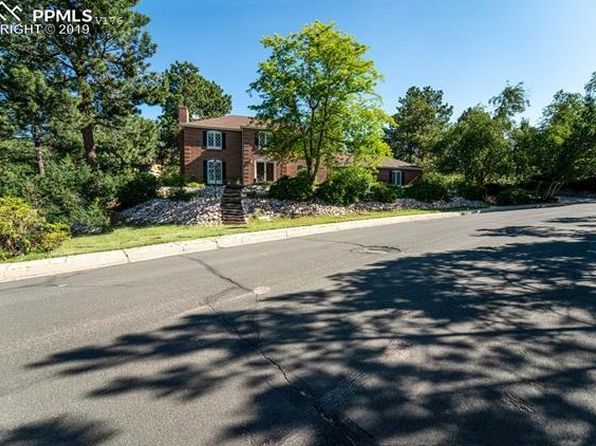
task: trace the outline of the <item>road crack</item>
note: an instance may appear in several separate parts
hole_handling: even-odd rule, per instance
[[[357,249],[355,249],[350,252],[366,253],[375,254],[397,252],[401,253],[403,251],[401,249],[393,246],[385,245],[370,245],[353,242],[344,241],[338,240],[331,240],[319,238],[307,237],[303,237],[303,239],[311,241],[323,242],[327,243],[353,246]]]
[[[360,445],[373,445],[377,444],[376,439],[369,433],[349,418],[340,419],[337,415],[327,413],[318,400],[312,393],[293,381],[280,363],[266,353],[261,346],[260,335],[255,342],[240,333],[228,320],[209,303],[209,308],[225,330],[234,335],[241,341],[254,350],[269,364],[275,368],[281,375],[283,380],[288,386],[291,391],[295,394],[311,408],[312,408],[331,430],[331,435],[334,441],[333,444]]]
[[[198,263],[206,269],[211,273],[217,277],[248,293],[256,295],[254,290],[243,284],[224,274],[219,271],[214,267],[207,263],[199,259],[188,256],[181,256],[184,258],[191,261]]]
[[[212,266],[205,262],[195,258],[183,256],[187,259],[200,264],[215,276],[244,291],[255,297],[255,306],[253,310],[251,320],[255,330],[256,338],[252,339],[242,334],[226,317],[224,312],[217,309],[211,301],[207,300],[207,306],[225,331],[233,335],[250,348],[259,354],[268,364],[276,369],[290,390],[311,408],[328,427],[331,438],[333,444],[360,445],[374,445],[378,443],[373,435],[369,433],[352,420],[346,417],[341,418],[337,415],[328,412],[308,388],[306,384],[301,385],[292,380],[280,362],[271,357],[262,347],[260,328],[258,321],[260,298],[257,292],[236,280],[222,273]]]

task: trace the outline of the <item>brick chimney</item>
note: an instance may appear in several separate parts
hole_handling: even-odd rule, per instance
[[[189,122],[189,112],[188,108],[184,106],[180,106],[178,109],[178,122],[181,124],[185,124]]]

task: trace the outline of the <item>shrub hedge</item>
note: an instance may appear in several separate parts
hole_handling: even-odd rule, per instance
[[[390,203],[396,200],[405,196],[405,188],[400,187],[381,182],[377,182],[372,187],[369,199],[372,201],[375,201],[385,203]]]
[[[349,166],[338,170],[331,175],[328,180],[323,183],[318,190],[317,196],[330,204],[345,205],[355,203],[365,200],[369,197],[376,183],[376,179],[370,170],[360,166]]]
[[[156,197],[159,183],[156,177],[150,173],[138,173],[128,180],[119,188],[117,196],[121,208],[126,208],[131,207]]]
[[[21,198],[8,196],[0,198],[0,258],[4,259],[27,254],[33,252],[47,252],[56,248],[69,237],[67,226],[59,223],[49,223],[29,204]]]
[[[272,184],[269,190],[269,197],[282,200],[307,201],[313,197],[313,191],[309,181],[305,173],[300,172],[296,177],[290,177],[284,176]]]
[[[445,183],[432,177],[426,177],[424,175],[422,179],[404,189],[404,193],[406,197],[416,199],[421,201],[430,202],[438,200],[447,200],[450,196],[450,191]]]
[[[527,191],[523,189],[514,187],[512,188],[502,190],[496,194],[495,198],[497,205],[513,205],[530,204],[536,202],[535,198]]]

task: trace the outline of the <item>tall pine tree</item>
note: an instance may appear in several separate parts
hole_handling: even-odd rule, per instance
[[[160,137],[164,151],[160,156],[165,159],[173,153],[178,144],[179,125],[177,119],[179,106],[187,106],[192,119],[204,119],[228,114],[231,110],[231,96],[224,93],[223,89],[217,84],[204,78],[200,73],[198,67],[188,62],[175,61],[163,74],[159,101],[163,111],[159,118],[161,133]]]
[[[94,131],[97,126],[118,127],[126,117],[135,111],[136,106],[142,102],[148,93],[149,80],[147,59],[154,54],[156,47],[144,29],[150,18],[132,9],[139,0],[57,0],[49,1],[25,0],[20,3],[24,11],[30,11],[34,9],[81,10],[90,9],[95,20],[86,24],[89,31],[70,34],[52,33],[4,36],[0,48],[1,55],[10,63],[18,62],[28,67],[40,67],[48,87],[61,91],[67,91],[76,102],[77,110],[77,127],[82,136],[87,163],[96,168],[97,157]]]

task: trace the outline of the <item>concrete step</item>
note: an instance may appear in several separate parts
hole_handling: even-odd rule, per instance
[[[244,210],[242,204],[242,190],[237,188],[233,188],[225,187],[221,200],[221,208],[222,222],[225,224],[246,224],[246,218],[244,214]]]

